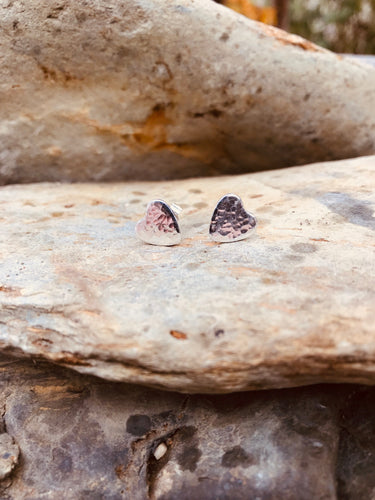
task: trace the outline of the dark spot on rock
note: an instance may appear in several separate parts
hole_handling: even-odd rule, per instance
[[[256,91],[257,95],[258,94],[262,93],[263,89],[261,86],[259,86]]]
[[[179,64],[180,64],[182,60],[182,56],[180,53],[176,55],[175,59],[178,65]]]
[[[269,285],[273,284],[277,282],[278,281],[272,278],[264,277],[262,277],[261,280],[263,284]]]
[[[187,447],[177,456],[177,460],[182,470],[189,470],[190,472],[194,472],[197,466],[197,462],[198,462],[202,454],[201,450],[196,447]]]
[[[120,464],[116,466],[115,471],[116,475],[119,479],[124,480],[126,477],[126,472],[127,472],[126,468],[124,464]]]
[[[307,243],[298,243],[297,244],[293,244],[290,248],[294,251],[300,253],[304,253],[308,254],[309,253],[313,253],[317,251],[317,247],[314,245]]]
[[[133,435],[137,436],[141,436],[147,433],[151,428],[151,419],[146,415],[138,414],[134,414],[136,415],[131,415],[128,419],[126,424],[126,428],[127,432]]]
[[[54,448],[52,451],[52,455],[54,464],[57,469],[64,474],[70,473],[72,470],[72,459],[70,455],[64,450],[58,448]]]
[[[209,114],[216,118],[220,117],[222,115],[222,111],[215,109],[213,109],[209,111]]]
[[[304,256],[300,255],[292,254],[288,254],[284,257],[292,261],[300,262],[300,261],[304,260]]]
[[[32,52],[33,55],[37,56],[41,54],[41,50],[40,46],[37,45],[33,47],[31,52]]]
[[[220,40],[226,42],[229,38],[229,34],[226,32],[225,32],[220,36]]]
[[[226,100],[222,105],[223,107],[227,107],[232,106],[235,102],[235,100],[233,99],[228,99],[230,100]]]
[[[206,111],[193,113],[192,116],[195,118],[199,118],[204,117],[208,115],[218,118],[223,114],[223,112],[217,109],[210,109]]]
[[[200,194],[203,192],[200,189],[192,188],[188,190],[190,191],[189,192],[193,194]]]
[[[223,333],[225,333],[223,329],[219,329],[215,331],[215,337],[219,337],[220,336],[225,334]]]
[[[128,47],[120,46],[117,51],[117,57],[121,59],[127,56],[129,56],[130,52],[131,52],[129,48]]]
[[[305,94],[304,99],[304,101],[310,100],[309,99],[311,95],[312,94],[309,93]]]
[[[8,451],[6,454],[5,452],[2,456],[3,459],[8,459],[11,455]]]
[[[200,263],[187,263],[185,266],[186,269],[190,271],[192,271],[198,269],[200,267]]]
[[[45,79],[48,80],[56,80],[57,76],[57,74],[55,70],[44,65],[40,64],[38,65],[43,74]]]
[[[164,111],[166,109],[166,105],[163,103],[157,103],[153,106],[152,111],[154,113],[161,111]]]
[[[254,461],[252,457],[246,453],[244,449],[240,446],[236,446],[225,452],[222,458],[221,464],[225,467],[233,467],[240,466],[247,467],[251,465]]]
[[[141,200],[139,199],[133,199],[128,203],[132,204],[136,204],[141,202]]]
[[[84,12],[79,12],[76,16],[76,18],[78,22],[79,23],[83,23],[87,18],[87,14]]]
[[[188,440],[194,437],[197,431],[197,428],[193,426],[186,426],[179,429],[179,437],[183,440]]]
[[[204,208],[208,206],[206,202],[198,202],[194,204],[194,207],[198,209],[200,209]]]
[[[152,416],[152,420],[154,424],[159,425],[161,425],[166,422],[171,422],[175,423],[176,419],[176,417],[173,411],[172,410],[168,410]]]
[[[370,229],[375,230],[375,224],[374,209],[368,201],[358,200],[345,193],[335,192],[328,192],[317,198],[319,202],[323,203],[326,206],[333,212],[345,218],[349,222],[353,224],[369,228]]]
[[[54,7],[47,16],[47,19],[58,19],[61,13],[65,8],[65,5],[61,5]]]

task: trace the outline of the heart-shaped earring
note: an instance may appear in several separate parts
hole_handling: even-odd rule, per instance
[[[221,198],[217,204],[212,216],[209,231],[212,240],[220,243],[238,241],[246,238],[251,235],[251,231],[256,225],[256,220],[254,216],[245,210],[241,198],[234,194],[227,194]]]
[[[177,212],[181,210],[177,205],[170,206],[162,200],[153,200],[147,206],[145,217],[138,222],[136,226],[136,233],[141,240],[147,243],[154,245],[171,246],[179,244],[181,241],[181,234],[179,225]]]

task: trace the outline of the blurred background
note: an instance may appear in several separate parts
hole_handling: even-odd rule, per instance
[[[218,2],[250,18],[273,25],[306,38],[330,50],[341,53],[364,54],[375,54],[375,0],[219,0]]]

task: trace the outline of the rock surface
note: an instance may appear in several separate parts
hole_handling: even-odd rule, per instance
[[[375,56],[373,55],[367,55],[347,54],[342,54],[343,56],[359,61],[363,62],[372,66],[375,66]]]
[[[209,396],[169,393],[128,385],[108,382],[92,377],[84,376],[44,363],[16,362],[4,354],[0,359],[0,404],[4,405],[3,423],[20,447],[22,459],[8,480],[0,481],[0,496],[2,500],[78,500],[158,499],[163,500],[238,500],[245,499],[278,500],[325,499],[367,500],[374,498],[375,438],[374,416],[375,388],[339,385]],[[164,443],[168,450],[158,461],[153,454]]]
[[[40,356],[83,372],[114,380],[139,383],[186,392],[223,392],[300,385],[325,381],[375,384],[375,239],[375,157],[363,158],[240,176],[156,183],[102,184],[42,184],[1,187],[0,350],[23,356]],[[258,217],[257,234],[252,238],[234,243],[218,244],[209,241],[208,228],[211,214],[218,199],[227,192],[238,193],[247,209]],[[147,202],[159,198],[180,203],[184,210],[180,218],[183,239],[180,246],[160,247],[143,244],[134,235],[135,222],[143,216]]]
[[[223,173],[237,173],[375,153],[375,70],[370,67],[328,52],[301,38],[250,20],[210,0],[89,0],[74,0],[13,2],[0,0],[0,183],[44,181],[70,181],[178,178]]]
[[[18,446],[14,443],[13,439],[10,435],[6,433],[2,433],[0,436],[0,481],[1,481],[10,475],[10,474],[18,462],[19,451]]]

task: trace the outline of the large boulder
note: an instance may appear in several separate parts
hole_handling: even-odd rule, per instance
[[[16,361],[3,354],[0,358],[0,405],[4,408],[0,420],[20,449],[21,458],[10,476],[0,481],[0,496],[2,500],[94,500],[188,500],[197,499],[214,500],[283,499],[368,500],[374,497],[375,433],[373,410],[375,402],[375,389],[358,386],[316,386],[304,388],[223,395],[184,395],[113,383],[82,375],[41,362]]]
[[[375,157],[363,158],[239,176],[154,183],[104,184],[43,184],[1,187],[0,350],[23,356],[40,356],[77,370],[113,380],[134,382],[186,392],[228,392],[249,389],[292,386],[325,381],[375,384],[375,286],[374,263]],[[257,237],[235,243],[217,244],[208,239],[208,226],[216,201],[227,192],[237,193],[258,219]],[[134,231],[136,221],[144,215],[147,202],[161,197],[170,202],[180,202],[184,211],[181,217],[182,244],[172,247],[150,246],[136,239]]]
[[[223,173],[237,173],[375,153],[375,70],[322,49],[301,38],[248,19],[210,0],[89,0],[75,0],[12,2],[0,0],[0,183],[51,181],[111,180],[176,178]]]

